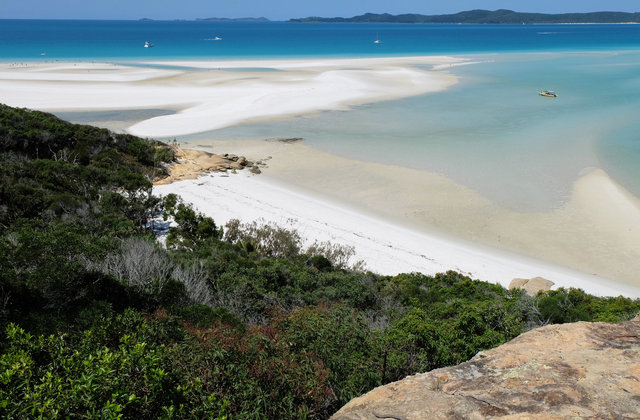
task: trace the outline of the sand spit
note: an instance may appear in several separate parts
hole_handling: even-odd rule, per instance
[[[13,106],[26,107],[47,111],[91,111],[115,109],[143,109],[160,108],[177,110],[176,114],[159,116],[142,121],[126,129],[129,133],[145,137],[170,137],[213,130],[245,122],[287,118],[315,113],[327,110],[344,110],[356,105],[423,94],[445,89],[456,82],[456,77],[445,71],[425,70],[419,67],[458,63],[463,60],[446,57],[399,57],[378,59],[327,59],[248,61],[213,61],[154,63],[171,65],[173,69],[115,65],[100,63],[63,63],[35,64],[23,67],[7,63],[0,65],[0,102]]]
[[[155,187],[158,193],[177,192],[222,224],[231,217],[249,221],[260,218],[284,224],[293,218],[302,235],[312,240],[330,240],[355,246],[360,259],[366,260],[371,270],[390,274],[409,271],[436,272],[455,269],[473,277],[508,285],[513,278],[544,277],[559,286],[576,286],[597,294],[640,297],[640,202],[597,168],[587,168],[577,178],[570,198],[563,206],[546,213],[519,213],[501,207],[468,188],[436,174],[410,169],[341,158],[314,150],[299,142],[230,142],[198,141],[198,148],[211,152],[231,152],[268,165],[258,177],[245,170],[238,175],[206,177]],[[0,62],[0,103],[48,111],[171,110],[178,112],[145,118],[125,129],[141,136],[169,137],[210,130],[250,121],[288,118],[342,109],[360,104],[400,98],[442,90],[457,82],[445,69],[468,61],[447,57],[391,57],[393,58],[170,62],[164,66],[118,65],[99,63],[47,63],[19,65]],[[185,172],[194,176],[215,166],[210,162]]]
[[[233,150],[253,160],[269,159],[261,175],[253,176],[246,171],[234,176],[215,175],[154,188],[157,194],[177,193],[222,224],[234,217],[247,222],[258,219],[295,227],[309,240],[332,241],[354,246],[357,252],[356,259],[365,260],[369,270],[385,274],[418,271],[430,274],[453,269],[479,279],[500,283],[507,288],[514,278],[544,277],[554,282],[554,287],[580,287],[594,294],[640,297],[640,286],[633,275],[640,267],[639,223],[640,207],[636,199],[624,191],[599,170],[590,171],[576,182],[572,199],[565,207],[548,214],[521,214],[499,208],[470,190],[437,175],[410,169],[349,160],[318,151],[299,143],[259,142],[210,142],[211,150]]]

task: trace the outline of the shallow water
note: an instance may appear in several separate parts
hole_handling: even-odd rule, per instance
[[[193,136],[187,138],[256,139],[274,137],[302,137],[311,146],[343,156],[405,166],[440,173],[477,191],[494,202],[512,209],[530,212],[545,211],[560,206],[568,198],[572,184],[586,168],[601,167],[633,193],[640,195],[640,120],[636,117],[640,104],[640,52],[611,52],[501,54],[467,57],[479,63],[447,69],[460,77],[460,82],[446,91],[410,98],[360,106],[350,111],[326,112],[318,116],[275,122],[248,124]],[[538,95],[538,90],[555,89],[559,98],[545,98]]]
[[[446,69],[460,77],[460,83],[444,92],[360,106],[348,112],[326,112],[316,116],[285,121],[243,125],[183,139],[301,137],[314,147],[341,155],[437,172],[470,187],[499,204],[520,211],[537,212],[561,206],[568,197],[572,183],[586,167],[601,167],[628,189],[640,197],[640,76],[640,25],[404,25],[382,24],[312,24],[270,23],[0,20],[0,61],[98,60],[141,64],[142,60],[195,60],[316,57],[372,57],[439,54],[465,56],[480,63]],[[59,114],[74,121],[120,127],[120,121],[133,122],[172,111],[144,110],[100,114]],[[538,90],[555,89],[560,95],[554,99],[538,97]],[[154,48],[143,48],[144,40],[155,43]],[[180,66],[165,65],[153,67],[186,69]],[[377,38],[384,40],[380,45],[372,42]]]
[[[135,110],[119,110],[97,111],[79,111],[55,112],[55,115],[62,119],[73,121],[74,123],[85,124],[96,121],[111,122],[136,122],[155,117],[174,114],[174,110],[152,109],[137,109]]]
[[[136,109],[132,110],[119,110],[97,111],[77,111],[53,112],[57,117],[78,124],[86,124],[108,129],[117,133],[126,133],[128,127],[138,122],[151,118],[161,116],[174,114],[175,110],[159,109]]]

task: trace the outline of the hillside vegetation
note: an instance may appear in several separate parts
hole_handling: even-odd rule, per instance
[[[578,290],[556,290],[532,297],[452,272],[429,276],[416,273],[382,276],[344,266],[351,249],[323,243],[302,250],[299,234],[278,227],[234,222],[223,228],[173,195],[160,199],[153,196],[151,180],[166,173],[166,166],[174,159],[172,150],[162,143],[62,121],[50,114],[0,105],[0,392],[0,418],[234,418],[251,419],[326,418],[352,398],[407,375],[468,360],[480,350],[492,348],[538,325],[581,320],[619,321],[628,319],[640,310],[640,302],[624,298],[597,298]],[[156,239],[154,231],[168,219],[176,221],[162,246]]]

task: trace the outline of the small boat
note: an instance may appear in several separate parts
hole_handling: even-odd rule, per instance
[[[147,41],[146,41],[144,45],[145,48],[148,48],[153,47],[153,44]]]
[[[551,90],[548,90],[544,91],[540,91],[539,94],[540,96],[549,97],[557,97],[557,94],[555,93],[556,92]]]
[[[222,40],[222,37],[219,37],[217,36],[212,39],[216,41]]]
[[[381,38],[380,40],[379,35],[377,32],[376,37],[376,39],[374,41],[375,44],[378,44],[382,43]]]

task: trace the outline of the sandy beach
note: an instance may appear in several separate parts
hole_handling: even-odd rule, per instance
[[[0,65],[0,101],[8,105],[48,111],[92,111],[116,109],[141,109],[158,108],[173,109],[175,113],[145,120],[126,128],[129,133],[145,137],[170,137],[213,130],[245,122],[278,119],[308,115],[327,110],[344,110],[356,105],[423,94],[444,89],[456,82],[456,78],[445,71],[427,71],[417,66],[453,65],[464,60],[448,57],[399,57],[378,59],[331,59],[244,61],[229,61],[149,63],[173,68],[133,67],[101,63],[29,63],[25,65],[6,63]]]
[[[470,189],[434,173],[337,157],[311,148],[302,143],[286,143],[275,141],[223,141],[212,139],[182,146],[217,153],[234,153],[266,164],[258,176],[242,170],[237,174],[205,176],[153,188],[159,194],[176,192],[221,224],[234,217],[248,222],[258,218],[295,227],[310,240],[331,240],[356,247],[357,259],[364,260],[368,269],[385,274],[414,271],[430,274],[453,269],[482,280],[508,285],[513,278],[545,277],[559,286],[580,287],[593,294],[640,297],[640,281],[634,273],[640,272],[640,201],[598,168],[585,168],[573,186],[571,196],[561,207],[543,213],[522,213],[502,208]],[[445,71],[448,66],[465,64],[464,60],[447,57],[398,58],[156,63],[164,68],[136,67],[99,63],[0,64],[0,103],[48,111],[86,111],[140,109],[170,109],[176,113],[135,121],[125,129],[134,135],[164,137],[179,136],[252,121],[308,116],[327,110],[346,110],[355,105],[435,92],[456,83],[456,78]]]
[[[331,241],[354,246],[357,252],[355,259],[364,259],[367,269],[384,274],[415,271],[432,274],[452,269],[482,280],[497,282],[507,287],[513,278],[543,277],[554,282],[556,287],[579,287],[593,294],[640,297],[640,290],[633,274],[638,265],[640,202],[614,183],[603,171],[595,169],[587,173],[576,182],[572,199],[566,206],[551,213],[524,214],[502,209],[470,190],[436,174],[336,157],[298,143],[291,144],[274,141],[213,141],[206,144],[200,141],[187,146],[218,153],[233,150],[252,160],[267,163],[261,174],[255,176],[246,170],[233,174],[214,174],[154,187],[158,194],[177,193],[222,224],[233,218],[249,221],[258,219],[296,228],[309,240]]]

